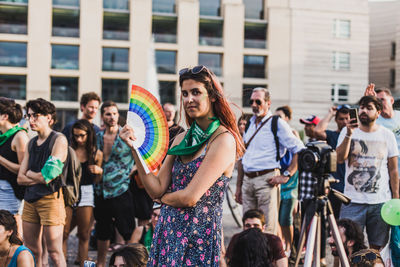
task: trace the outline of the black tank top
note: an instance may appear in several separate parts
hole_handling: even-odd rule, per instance
[[[81,181],[80,185],[91,185],[94,183],[94,179],[96,175],[89,171],[88,167],[89,165],[88,161],[84,161],[86,162],[81,163],[82,170],[82,174]]]
[[[52,131],[46,140],[39,146],[37,144],[37,136],[33,142],[32,147],[29,152],[29,156],[28,169],[34,172],[40,172],[46,162],[51,154],[52,150],[52,147],[50,147],[50,141],[52,137],[57,132]],[[59,176],[47,185],[43,184],[36,184],[31,186],[27,186],[25,193],[24,199],[29,202],[34,202],[47,195],[49,195],[59,190],[61,186],[61,180]]]

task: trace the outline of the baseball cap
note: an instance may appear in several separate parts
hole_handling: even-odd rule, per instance
[[[317,125],[319,123],[320,119],[320,118],[314,115],[312,115],[304,119],[300,119],[300,123],[305,124],[312,124]]]

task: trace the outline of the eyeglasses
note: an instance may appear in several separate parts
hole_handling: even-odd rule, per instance
[[[203,65],[199,65],[197,66],[196,66],[192,68],[184,68],[179,71],[179,75],[181,76],[187,73],[198,74],[202,72],[204,70],[209,70]]]
[[[84,134],[74,134],[72,135],[76,138],[80,138],[78,137],[82,138],[86,136],[88,134],[86,133]]]
[[[350,260],[352,264],[357,264],[362,262],[366,260],[367,261],[373,261],[379,257],[380,259],[381,257],[374,252],[367,252],[366,254],[356,255],[357,256],[352,256]]]
[[[340,110],[344,108],[347,109],[351,109],[351,107],[349,105],[345,104],[343,105],[341,105],[337,106],[337,110]]]
[[[29,121],[32,117],[34,120],[37,120],[40,115],[43,115],[39,113],[32,113],[30,114],[28,113],[24,115],[24,118]]]
[[[261,105],[262,104],[261,100],[258,99],[254,100],[252,99],[249,101],[250,105],[253,105],[254,101],[257,105]]]

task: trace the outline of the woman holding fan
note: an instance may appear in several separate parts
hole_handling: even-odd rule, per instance
[[[181,106],[185,112],[186,122],[190,129],[176,137],[158,175],[146,174],[135,151],[134,155],[140,177],[146,190],[153,199],[158,199],[162,206],[158,224],[155,230],[152,247],[150,254],[149,266],[165,265],[170,266],[197,265],[219,266],[221,245],[221,233],[222,205],[226,188],[230,180],[236,159],[243,154],[244,148],[233,113],[223,93],[222,88],[215,75],[206,66],[182,69],[179,73],[179,81],[181,89]],[[134,129],[126,125],[119,135],[133,149],[132,141],[136,139]]]

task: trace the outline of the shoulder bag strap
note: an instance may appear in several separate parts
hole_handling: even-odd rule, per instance
[[[272,116],[271,116],[266,120],[265,120],[255,132],[251,137],[247,143],[245,143],[245,147],[247,148],[255,136],[264,125],[270,120]]]

